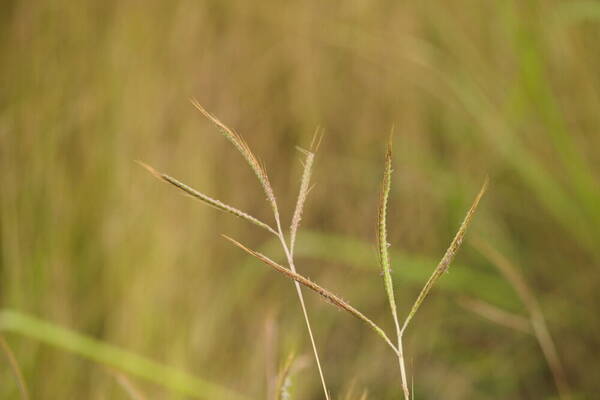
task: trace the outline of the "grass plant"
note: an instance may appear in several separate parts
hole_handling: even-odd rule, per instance
[[[330,396],[328,390],[302,292],[301,285],[316,293],[322,298],[336,307],[347,312],[367,324],[388,346],[398,358],[403,396],[407,400],[411,398],[405,363],[403,344],[403,335],[409,324],[437,281],[448,269],[462,242],[468,226],[488,185],[487,178],[465,217],[449,247],[420,292],[401,326],[398,316],[393,283],[388,239],[387,214],[392,178],[392,138],[390,137],[386,153],[378,216],[377,231],[378,256],[383,274],[385,290],[396,329],[396,343],[395,345],[382,328],[371,319],[337,295],[298,273],[295,266],[294,253],[296,238],[307,196],[310,190],[310,181],[315,153],[322,137],[318,129],[314,136],[310,150],[299,149],[305,156],[303,172],[295,208],[289,230],[289,239],[284,235],[277,202],[265,168],[257,159],[241,136],[233,131],[204,109],[197,101],[193,100],[194,106],[204,114],[234,146],[243,156],[257,177],[272,208],[276,225],[276,229],[248,214],[200,192],[170,176],[159,172],[141,161],[140,164],[156,177],[172,185],[198,200],[222,211],[230,213],[266,230],[278,238],[286,256],[288,267],[284,267],[265,255],[249,248],[227,235],[223,235],[228,241],[290,279],[294,282],[306,324],[326,400]]]
[[[194,98],[191,103],[216,126],[221,134],[230,141],[241,154],[258,179],[272,209],[276,229],[244,212],[201,193],[182,183],[168,175],[158,172],[153,168],[142,162],[139,163],[155,176],[183,191],[187,194],[215,208],[232,214],[248,221],[268,231],[277,237],[286,256],[288,269],[280,267],[292,274],[297,274],[293,255],[296,237],[308,193],[310,189],[310,177],[315,154],[320,142],[322,133],[318,130],[315,134],[309,150],[300,149],[305,157],[304,167],[298,197],[289,230],[289,242],[283,230],[277,201],[267,173],[265,167],[260,163],[243,138],[203,108]],[[316,343],[299,281],[295,279],[294,284],[301,307],[308,334],[312,347],[325,398],[329,400],[329,394]]]

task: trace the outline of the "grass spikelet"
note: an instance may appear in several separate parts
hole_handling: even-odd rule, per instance
[[[261,184],[269,202],[275,211],[277,207],[274,192],[270,183],[266,170],[262,164],[252,152],[243,138],[233,130],[229,128],[204,108],[199,103],[196,99],[191,99],[192,104],[208,119],[217,127],[221,134],[227,138],[242,155],[257,177]]]
[[[460,227],[446,252],[421,291],[410,311],[406,319],[402,328],[402,332],[404,331],[412,319],[414,315],[419,308],[423,301],[427,296],[435,283],[440,277],[445,272],[448,270],[449,266],[462,243],[465,233],[481,199],[487,189],[489,180],[488,180],[487,176],[483,185],[466,215]]]
[[[264,255],[260,253],[248,248],[229,236],[224,235],[222,236],[235,245],[258,259],[262,262],[291,279],[310,289],[319,295],[328,302],[337,307],[347,312],[366,323],[372,329],[381,337],[385,340],[388,345],[397,353],[395,345],[390,340],[383,330],[370,319],[336,295],[307,278],[280,265]]]
[[[290,252],[293,254],[296,238],[297,231],[299,227],[302,217],[305,202],[310,189],[310,182],[315,155],[322,136],[320,129],[317,129],[313,138],[310,150],[306,150],[301,148],[297,149],[305,155],[304,165],[299,192],[290,228]]]
[[[196,199],[217,209],[231,214],[248,221],[276,235],[278,234],[271,226],[244,212],[238,209],[228,205],[216,199],[214,199],[192,188],[172,177],[156,170],[152,167],[140,161],[136,161],[157,178],[176,187],[195,199]]]

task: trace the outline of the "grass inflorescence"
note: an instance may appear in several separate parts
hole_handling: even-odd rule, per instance
[[[378,210],[377,233],[378,256],[383,275],[385,291],[396,330],[396,345],[383,329],[370,318],[337,295],[311,280],[296,271],[294,255],[297,234],[310,188],[310,183],[315,155],[322,137],[320,130],[316,132],[309,150],[299,149],[305,157],[298,195],[287,238],[283,231],[277,201],[265,168],[252,152],[244,139],[203,108],[197,101],[193,100],[193,105],[205,115],[234,146],[242,155],[257,177],[272,208],[276,225],[275,228],[248,214],[198,191],[170,176],[159,172],[141,161],[140,164],[156,177],[176,187],[194,198],[222,211],[232,214],[266,230],[277,237],[286,256],[287,267],[281,265],[260,252],[251,249],[227,235],[222,235],[231,243],[293,281],[303,313],[322,385],[325,398],[329,399],[329,394],[319,355],[302,293],[301,286],[306,287],[334,306],[347,312],[362,321],[382,339],[397,357],[400,369],[401,387],[405,400],[411,399],[407,377],[402,338],[407,327],[435,284],[448,269],[462,242],[468,226],[488,185],[487,178],[445,253],[420,292],[402,324],[399,321],[392,277],[392,265],[389,253],[387,214],[392,182],[392,137],[390,137],[385,156],[383,179]]]

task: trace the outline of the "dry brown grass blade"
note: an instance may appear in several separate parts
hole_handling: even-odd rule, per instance
[[[210,197],[192,188],[172,177],[156,170],[152,167],[140,161],[136,162],[157,178],[174,186],[186,193],[188,195],[202,202],[219,210],[224,211],[250,222],[255,225],[267,230],[276,236],[278,233],[269,225],[242,211]]]
[[[541,308],[536,298],[517,267],[485,241],[481,240],[473,240],[474,245],[482,254],[486,256],[512,286],[520,298],[527,310],[529,314],[534,335],[538,342],[544,356],[553,376],[559,395],[561,399],[569,399],[571,390],[567,380],[565,370],[558,354],[557,348],[551,335]]]
[[[262,262],[291,279],[308,288],[318,294],[329,303],[347,312],[366,323],[372,329],[397,353],[396,347],[390,340],[382,329],[371,320],[363,314],[343,300],[331,292],[303,276],[280,265],[264,255],[260,253],[248,248],[229,236],[224,235],[222,236],[235,245],[258,259]]]
[[[300,187],[294,212],[290,228],[290,244],[289,249],[292,256],[294,251],[297,231],[300,224],[307,196],[310,190],[310,182],[315,155],[317,149],[320,142],[321,133],[318,128],[313,137],[310,151],[298,148],[305,156],[303,172]]]
[[[199,103],[196,99],[191,99],[191,103],[208,119],[215,125],[218,129],[234,146],[242,155],[257,177],[266,195],[268,200],[275,212],[277,207],[274,192],[270,183],[266,170],[258,159],[253,153],[243,138],[233,130],[228,127],[204,108]]]
[[[520,315],[511,313],[503,310],[491,304],[480,300],[463,296],[458,299],[459,305],[468,310],[488,320],[505,327],[528,334],[533,334],[530,322],[527,318]]]
[[[0,335],[0,349],[4,352],[11,370],[15,378],[22,400],[29,400],[29,393],[18,363],[13,353],[8,344],[5,340],[3,336]]]
[[[433,286],[443,273],[447,271],[449,266],[462,243],[465,234],[471,220],[477,208],[480,201],[487,189],[489,180],[488,180],[487,176],[483,185],[466,215],[460,227],[446,252],[423,288],[405,320],[401,331],[404,332],[410,322],[422,303],[429,293]]]

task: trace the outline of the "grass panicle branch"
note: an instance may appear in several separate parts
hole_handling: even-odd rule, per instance
[[[424,300],[427,296],[436,282],[448,269],[453,259],[461,245],[467,229],[476,210],[481,199],[487,190],[489,179],[486,177],[485,181],[464,219],[460,227],[441,260],[424,286],[419,294],[403,324],[401,331],[404,332],[412,319]]]
[[[195,99],[191,99],[192,104],[196,108],[217,127],[220,133],[233,144],[236,149],[240,152],[258,179],[272,208],[277,215],[278,213],[276,199],[266,170],[262,164],[250,149],[245,140],[233,130],[228,127],[210,113]]]
[[[268,231],[275,235],[279,235],[272,227],[256,218],[238,209],[228,205],[216,199],[214,199],[198,191],[170,176],[156,170],[152,167],[140,161],[136,162],[146,169],[157,178],[174,186],[186,193],[188,195],[217,209],[231,214],[243,219]]]
[[[347,312],[366,323],[372,329],[397,353],[395,345],[391,341],[382,329],[370,319],[336,295],[307,278],[280,265],[266,256],[247,247],[228,236],[224,235],[222,236],[235,245],[282,274],[315,292],[328,302],[333,305]]]
[[[294,212],[290,228],[290,251],[293,256],[297,232],[300,224],[307,196],[310,190],[310,182],[312,173],[312,169],[316,153],[318,149],[322,136],[322,131],[318,128],[314,135],[310,150],[299,148],[298,149],[305,157],[303,165],[303,173],[301,179],[300,187]]]
[[[387,231],[387,210],[391,188],[392,162],[392,136],[390,135],[386,152],[383,179],[382,183],[378,213],[377,230],[377,238],[378,256],[384,279],[384,285],[396,331],[397,341],[397,353],[401,376],[401,384],[405,399],[408,400],[410,396],[408,388],[403,352],[402,337],[397,312],[397,307],[394,292],[393,282],[391,274],[391,263],[389,253],[389,245]]]
[[[393,283],[391,275],[391,264],[388,250],[389,246],[387,234],[387,210],[391,186],[392,162],[392,143],[390,137],[385,157],[385,165],[378,212],[377,235],[378,256],[384,279],[384,284],[393,318],[397,326],[397,331],[399,332],[397,309],[394,293]]]
[[[195,198],[218,209],[233,214],[267,230],[278,238],[286,257],[288,268],[284,267],[266,256],[247,247],[227,236],[222,235],[235,245],[280,273],[293,280],[303,313],[326,400],[330,399],[301,287],[308,288],[333,305],[349,313],[369,326],[377,335],[381,337],[397,356],[400,368],[402,388],[405,400],[410,400],[410,395],[403,352],[403,335],[408,325],[438,279],[449,267],[462,242],[467,228],[482,197],[486,190],[488,183],[487,179],[479,192],[449,247],[419,294],[401,328],[399,321],[391,271],[387,227],[387,212],[391,187],[392,165],[392,147],[391,136],[386,150],[384,171],[378,211],[377,232],[377,242],[379,261],[383,273],[385,289],[397,333],[397,344],[393,343],[383,329],[362,313],[333,293],[298,273],[295,266],[294,255],[297,233],[300,225],[307,196],[310,191],[310,183],[315,156],[322,136],[319,128],[315,134],[309,150],[299,149],[305,157],[299,191],[289,230],[289,243],[283,232],[277,202],[265,170],[241,137],[223,124],[193,100],[194,106],[216,125],[224,136],[240,151],[258,178],[272,207],[276,224],[275,228],[246,213],[203,194],[167,175],[159,172],[144,163],[139,163],[158,178],[174,186]]]
[[[283,232],[279,210],[275,195],[265,168],[258,160],[242,137],[224,124],[200,105],[197,100],[191,99],[192,104],[207,118],[216,125],[218,129],[234,146],[242,155],[257,177],[272,209],[276,225],[276,229],[257,219],[232,207],[198,192],[184,184],[167,175],[158,173],[152,168],[142,164],[157,177],[168,182],[194,197],[217,208],[231,213],[264,228],[278,237],[286,256],[290,270],[295,272],[295,266],[293,256],[293,252],[287,242]],[[314,337],[300,285],[294,282],[297,294],[303,313],[325,396],[326,400],[330,400]],[[295,216],[296,222],[292,222],[294,240],[298,228],[305,199],[309,190],[308,186],[301,189],[298,212]],[[307,184],[310,177],[310,170],[305,172]]]

